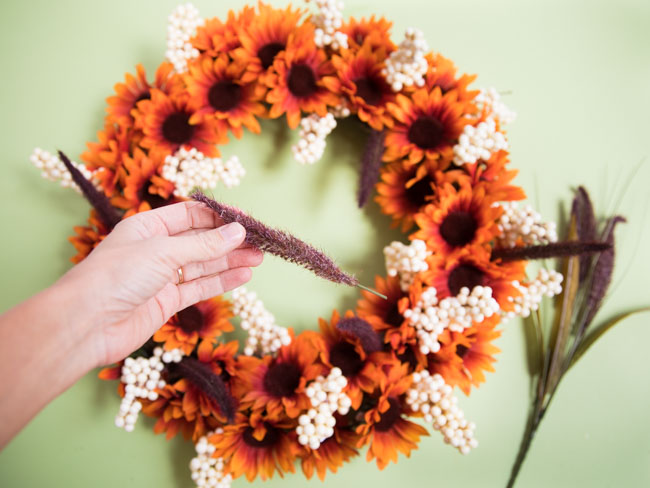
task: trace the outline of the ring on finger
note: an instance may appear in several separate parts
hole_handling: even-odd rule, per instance
[[[179,267],[177,270],[178,282],[177,284],[179,285],[183,283],[184,281],[184,275],[182,267]]]

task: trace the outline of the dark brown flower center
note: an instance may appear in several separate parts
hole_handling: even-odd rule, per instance
[[[256,56],[260,59],[263,69],[268,69],[273,63],[274,59],[277,54],[285,49],[285,45],[281,43],[275,42],[266,44],[259,49]]]
[[[340,341],[331,348],[329,354],[331,364],[336,367],[340,368],[344,376],[351,377],[359,373],[363,367],[364,363],[360,356],[355,349],[354,345],[346,341]]]
[[[419,180],[405,190],[406,198],[413,207],[418,209],[427,203],[427,197],[431,197],[433,195],[434,191],[431,185],[431,180],[426,177]]]
[[[471,242],[474,238],[477,228],[477,222],[471,213],[464,211],[455,211],[449,213],[443,220],[440,226],[440,234],[445,241],[451,246],[458,247],[463,246]]]
[[[178,312],[177,316],[179,327],[186,332],[190,333],[193,332],[199,332],[204,324],[204,318],[202,312],[195,306],[193,305]]]
[[[397,356],[401,363],[407,363],[409,366],[409,370],[413,370],[417,367],[418,363],[415,353],[411,347],[407,347],[403,353]]]
[[[442,142],[444,134],[444,126],[437,118],[430,116],[421,116],[410,126],[408,133],[408,138],[410,142],[422,149],[432,149],[436,147]]]
[[[463,287],[467,287],[471,291],[476,286],[482,286],[484,279],[484,272],[470,264],[460,264],[453,269],[449,275],[448,280],[448,286],[449,290],[452,295],[457,295]]]
[[[265,435],[261,440],[257,440],[253,435],[254,429],[251,427],[247,427],[244,432],[242,437],[245,443],[249,446],[256,448],[264,448],[269,447],[275,445],[278,440],[280,436],[279,430],[272,426],[267,423],[264,423],[266,431]]]
[[[299,367],[291,363],[275,363],[269,367],[264,377],[264,389],[271,395],[279,398],[293,396],[300,383],[301,371]]]
[[[208,100],[210,104],[216,111],[226,112],[236,108],[241,100],[242,92],[241,86],[229,80],[224,81],[220,81],[212,85],[208,93]]]
[[[316,82],[316,77],[311,67],[305,64],[296,64],[291,67],[288,79],[288,86],[291,93],[298,98],[310,96],[316,92],[318,88]]]
[[[149,190],[151,185],[144,184],[138,191],[137,195],[140,202],[147,202],[152,209],[160,208],[171,203],[171,198],[166,199],[162,197],[156,193],[151,193]]]
[[[456,347],[456,355],[460,357],[461,358],[463,358],[469,349],[469,348],[462,344],[458,344]]]
[[[360,97],[369,105],[379,105],[382,100],[383,90],[379,80],[367,77],[355,80],[354,82],[356,86],[356,95]]]
[[[173,144],[185,144],[190,142],[194,133],[195,126],[189,124],[190,114],[186,112],[174,112],[167,116],[162,125],[162,133],[164,138],[169,142]]]
[[[404,321],[404,317],[399,311],[398,303],[396,301],[387,312],[384,321],[388,324],[394,327],[399,327]]]
[[[388,410],[381,414],[379,423],[375,424],[375,429],[380,432],[384,432],[389,430],[400,417],[401,413],[400,405],[398,400],[394,398],[390,398],[388,399],[390,406]]]

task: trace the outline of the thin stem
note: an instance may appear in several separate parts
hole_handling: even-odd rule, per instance
[[[387,300],[387,296],[373,289],[360,284],[355,285],[359,288],[369,292],[385,300]]]

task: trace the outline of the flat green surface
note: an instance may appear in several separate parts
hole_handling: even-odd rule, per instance
[[[648,208],[650,173],[647,162],[634,179],[628,179],[639,161],[650,154],[650,3],[646,1],[424,1],[348,0],[346,13],[357,17],[377,13],[394,20],[396,40],[409,25],[423,30],[431,47],[452,58],[463,71],[480,74],[476,85],[512,91],[505,100],[520,116],[509,128],[513,165],[521,170],[518,180],[547,219],[556,219],[559,200],[569,198],[571,186],[586,184],[599,208],[613,208],[617,188],[625,195],[619,208],[630,220],[620,231],[619,261],[613,290],[602,315],[649,303],[650,239]],[[0,5],[0,55],[3,65],[0,95],[3,175],[0,179],[0,283],[0,312],[55,281],[68,267],[73,248],[65,241],[73,226],[85,222],[89,207],[77,194],[41,179],[27,159],[33,147],[61,148],[77,157],[102,124],[104,100],[118,81],[140,61],[151,73],[163,57],[167,16],[176,4],[171,1],[3,1]],[[650,487],[650,388],[648,360],[650,316],[633,318],[608,334],[566,378],[540,430],[520,477],[520,487]],[[152,422],[142,418],[131,435],[112,426],[119,403],[112,384],[102,383],[91,373],[43,411],[0,455],[0,487],[190,487],[187,465],[194,449],[180,439],[169,442],[151,432]],[[261,137],[248,136],[224,149],[224,155],[238,154],[249,172],[242,188],[216,191],[217,195],[320,245],[369,284],[382,267],[381,248],[394,237],[374,204],[364,213],[355,208],[356,167],[361,147],[343,128],[332,137],[324,160],[310,168],[293,163],[289,150],[293,135],[271,121]],[[465,458],[444,444],[437,432],[424,440],[414,455],[380,471],[360,457],[322,484],[296,475],[253,486],[280,487],[318,486],[503,487],[522,434],[528,403],[524,328],[518,320],[503,325],[496,373],[460,404],[476,423],[480,448]],[[268,258],[251,283],[281,323],[298,328],[316,327],[316,318],[354,303],[357,292],[327,284],[282,262]],[[204,16],[224,15],[228,7],[239,8],[245,1],[194,2]],[[246,480],[237,480],[233,486],[247,487]]]

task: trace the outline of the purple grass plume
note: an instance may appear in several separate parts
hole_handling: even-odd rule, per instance
[[[362,158],[361,164],[358,193],[358,204],[359,208],[363,208],[367,202],[378,180],[382,161],[382,157],[384,146],[385,132],[373,130],[369,134]]]
[[[576,224],[577,240],[583,242],[595,241],[597,238],[597,222],[595,217],[593,205],[588,193],[584,187],[581,186],[576,190],[576,194],[573,200],[571,214],[575,218]],[[589,255],[582,255],[579,261],[579,282],[581,283],[586,280],[592,262],[593,256]]]
[[[235,400],[230,394],[222,378],[211,370],[210,366],[192,357],[185,357],[178,363],[172,363],[171,367],[182,377],[186,379],[205,394],[215,401],[230,423],[234,422],[235,406]]]
[[[615,256],[614,245],[614,229],[618,223],[626,222],[625,218],[621,216],[614,216],[608,220],[603,233],[603,240],[610,246],[609,249],[599,255],[594,267],[591,286],[586,304],[587,315],[584,322],[585,329],[589,325],[600,308],[604,297],[610,285],[613,273]]]
[[[491,255],[491,260],[494,261],[498,259],[504,262],[523,260],[545,259],[550,258],[580,255],[580,256],[611,250],[612,244],[607,242],[589,242],[567,241],[541,245],[507,248],[501,248],[493,249]]]
[[[382,350],[382,343],[378,334],[367,321],[357,317],[349,317],[340,319],[336,326],[338,330],[351,334],[358,338],[364,350],[368,354]]]
[[[351,286],[360,286],[358,280],[353,276],[344,272],[337,267],[333,260],[321,251],[286,232],[272,228],[253,218],[237,208],[218,202],[208,197],[199,191],[195,191],[191,196],[195,200],[203,203],[215,212],[226,223],[236,222],[242,225],[246,230],[246,237],[245,242],[261,250],[308,269],[318,276],[334,282]]]
[[[97,212],[99,217],[108,229],[112,230],[122,218],[113,206],[103,192],[98,191],[92,183],[75,167],[67,156],[59,149],[58,154],[61,160],[71,175],[72,179],[80,188],[84,196]]]

